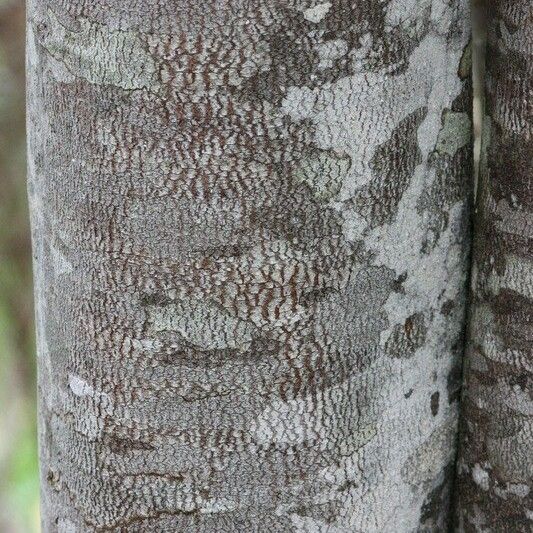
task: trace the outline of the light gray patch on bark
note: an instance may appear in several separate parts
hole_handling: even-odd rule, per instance
[[[320,152],[306,160],[303,161],[294,174],[295,180],[300,180],[308,184],[317,200],[326,201],[333,199],[337,196],[345,179],[351,165],[350,159],[345,156],[340,156],[323,151],[325,152]]]
[[[311,22],[316,23],[320,22],[327,14],[332,6],[331,2],[324,2],[308,8],[304,10],[303,15],[305,19]]]
[[[413,485],[430,482],[435,478],[441,469],[443,464],[447,464],[453,457],[455,452],[454,442],[455,438],[456,422],[456,418],[449,418],[441,427],[437,428],[423,444],[418,448],[414,452],[409,458],[402,470],[402,474],[407,481]]]
[[[390,222],[394,219],[402,196],[411,181],[415,167],[423,160],[418,145],[417,130],[427,113],[427,109],[421,108],[408,116],[401,121],[392,133],[389,140],[377,147],[370,164],[374,176],[370,182],[357,192],[354,202],[359,212],[363,214],[371,228]]]
[[[37,37],[39,42],[56,60],[65,65],[71,74],[95,84],[108,84],[128,90],[143,89],[157,90],[159,86],[157,79],[158,66],[137,33],[129,31],[109,31],[103,26],[82,18],[78,20],[79,27],[72,31],[62,24],[53,11],[49,10],[47,19],[40,22],[37,27]]]
[[[178,302],[160,307],[152,307],[148,309],[148,316],[149,328],[155,333],[167,331],[176,332],[193,345],[205,350],[229,348],[234,348],[245,351],[250,345],[252,340],[253,326],[229,315],[224,310],[218,309],[213,303],[191,300],[183,302]]]
[[[347,42],[341,39],[336,40],[329,40],[319,44],[316,47],[320,61],[318,68],[324,69],[325,68],[333,68],[335,60],[342,58],[349,50]]]

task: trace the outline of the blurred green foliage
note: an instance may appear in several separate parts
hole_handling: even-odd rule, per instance
[[[0,0],[0,533],[30,533],[39,531],[38,502],[39,483],[38,477],[35,394],[35,359],[32,296],[30,239],[27,208],[25,174],[24,83],[24,3],[20,0]]]

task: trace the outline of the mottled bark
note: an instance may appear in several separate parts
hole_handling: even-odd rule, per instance
[[[30,196],[33,216],[38,328],[43,531],[375,532],[444,531],[447,526],[454,455],[469,233],[470,135],[469,20],[466,0],[197,1],[191,0],[31,0],[28,10]]]
[[[475,239],[472,273],[472,302],[465,370],[465,384],[462,404],[461,449],[458,465],[458,523],[460,532],[529,532],[533,530],[533,354],[532,350],[533,282],[533,189],[532,185],[533,131],[533,5],[530,0],[488,0],[488,42],[486,60],[486,114],[483,130],[483,145],[475,224]]]

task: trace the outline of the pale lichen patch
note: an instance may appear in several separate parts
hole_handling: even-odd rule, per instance
[[[59,518],[57,524],[57,529],[58,533],[76,533],[76,526],[69,520],[65,518]]]
[[[238,508],[238,504],[234,501],[227,499],[219,499],[215,500],[209,500],[205,502],[200,510],[201,513],[206,514],[225,513],[233,511]]]
[[[431,0],[423,0],[422,2],[419,0],[393,0],[388,3],[385,21],[390,26],[406,25],[415,23],[419,21],[421,12],[431,6]]]
[[[86,396],[94,396],[95,392],[92,386],[78,376],[73,374],[69,374],[69,386],[72,392],[77,396],[83,397]]]
[[[454,444],[456,424],[457,421],[455,416],[448,419],[442,426],[438,427],[434,431],[415,451],[404,465],[402,472],[404,479],[411,485],[417,486],[424,482],[428,482],[435,478],[441,470],[452,458],[454,454]]]
[[[311,532],[320,533],[342,533],[345,529],[315,518],[306,516],[302,516],[296,513],[292,513],[289,515],[295,533],[307,533]]]
[[[512,483],[508,483],[507,488],[508,492],[516,496],[523,498],[527,496],[530,492],[530,488],[527,484],[521,483],[514,484]]]
[[[470,119],[467,113],[445,112],[444,114],[442,127],[438,134],[437,141],[435,148],[440,154],[447,154],[453,157],[458,150],[470,143],[471,139],[471,133],[472,129]]]
[[[489,475],[487,471],[482,468],[479,464],[475,464],[474,468],[472,470],[472,477],[474,481],[482,490],[487,491],[489,488]]]
[[[46,24],[40,32],[39,39],[42,45],[54,59],[64,64],[71,73],[94,84],[107,84],[128,90],[137,89],[158,89],[156,75],[158,67],[153,57],[148,53],[136,32],[128,31],[110,31],[105,27],[84,19],[79,19],[80,31],[73,31],[63,26],[54,13],[49,10]]]
[[[319,91],[306,87],[298,87],[292,86],[287,88],[287,89],[284,99],[281,104],[281,112],[291,117],[295,121],[303,120],[309,117],[313,111],[313,109],[319,98]]]
[[[155,305],[149,309],[149,320],[152,331],[156,333],[166,331],[178,333],[187,341],[196,346],[208,350],[229,348],[245,350],[251,345],[253,327],[252,325],[230,315],[222,309],[218,308],[215,304],[193,299],[159,307]]]
[[[293,446],[303,444],[312,445],[321,450],[326,450],[334,446],[339,448],[343,455],[350,455],[370,441],[377,433],[376,424],[370,421],[355,424],[355,419],[347,437],[346,430],[333,415],[337,407],[349,398],[353,398],[354,394],[348,382],[330,389],[319,406],[314,406],[312,397],[307,397],[286,402],[277,401],[266,407],[252,427],[253,435],[257,442],[263,445],[274,443],[289,444]]]
[[[69,274],[73,272],[73,265],[62,251],[57,247],[51,246],[51,254],[53,259],[54,269],[57,276],[65,275]]]
[[[313,7],[306,9],[303,13],[305,19],[311,22],[315,23],[319,23],[327,14],[332,6],[331,2],[324,2],[326,3],[321,3]]]
[[[295,173],[295,178],[299,181],[306,183],[311,189],[315,197],[319,200],[328,200],[333,198],[340,192],[342,184],[350,168],[351,164],[349,157],[340,157],[324,151],[318,153],[307,159],[305,159]]]
[[[333,67],[334,61],[344,56],[348,51],[348,43],[342,39],[337,39],[335,40],[331,40],[318,44],[316,48],[320,61],[318,67],[322,69]]]

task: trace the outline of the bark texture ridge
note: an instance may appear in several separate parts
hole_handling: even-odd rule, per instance
[[[470,234],[471,97],[468,1],[428,0],[219,0],[30,0],[28,7],[28,81],[29,181],[34,246],[39,368],[42,523],[43,532],[131,531],[178,532],[427,532],[448,530],[454,465]],[[516,244],[515,273],[523,275],[520,244]],[[521,212],[502,204],[518,222]]]
[[[458,465],[458,490],[457,509],[459,530],[470,532],[495,531],[530,532],[533,527],[533,370],[532,332],[533,300],[533,188],[532,184],[533,128],[532,116],[533,88],[533,6],[529,0],[514,1],[490,0],[488,4],[488,44],[486,58],[486,116],[484,122],[482,155],[475,225],[475,238],[472,272],[472,297],[462,405],[461,448]]]

